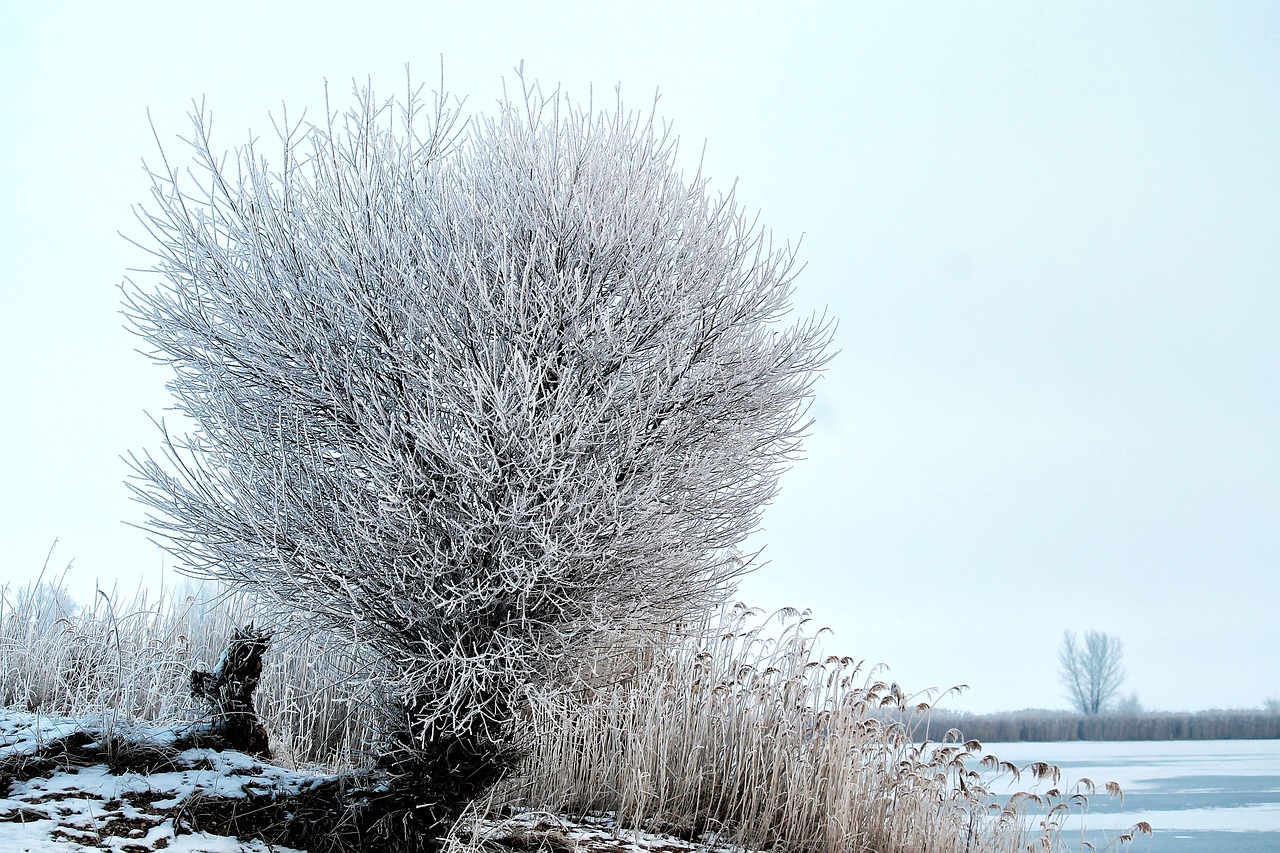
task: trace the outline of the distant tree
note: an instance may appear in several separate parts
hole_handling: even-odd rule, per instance
[[[1270,697],[1263,702],[1263,709],[1266,713],[1275,714],[1280,714],[1280,698]]]
[[[1075,709],[1086,715],[1097,715],[1117,693],[1125,678],[1122,666],[1122,644],[1117,637],[1093,630],[1086,633],[1083,645],[1079,644],[1074,633],[1067,629],[1064,634],[1059,654],[1060,678]]]
[[[389,765],[408,786],[404,819],[443,821],[510,767],[512,732],[526,690],[560,676],[620,631],[664,631],[726,598],[744,568],[735,548],[753,530],[807,427],[805,409],[830,341],[831,325],[818,317],[785,324],[796,259],[741,213],[732,195],[712,195],[700,171],[688,178],[675,167],[676,141],[651,116],[586,109],[532,87],[489,117],[463,123],[439,100],[428,110],[413,93],[400,105],[360,92],[357,107],[314,128],[283,125],[280,162],[272,169],[250,143],[228,161],[212,148],[208,115],[193,114],[194,172],[165,167],[153,173],[153,207],[142,216],[159,275],[154,290],[127,283],[124,313],[158,359],[176,371],[168,385],[192,427],[185,437],[165,433],[159,454],[134,458],[134,491],[153,512],[149,524],[191,573],[252,589],[371,650],[395,698],[385,735]]]
[[[1144,709],[1136,692],[1122,697],[1115,701],[1112,705],[1111,709],[1114,713],[1126,715],[1137,715],[1143,713]]]

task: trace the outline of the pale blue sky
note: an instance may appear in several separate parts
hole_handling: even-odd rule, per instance
[[[156,443],[145,412],[164,409],[163,372],[135,353],[118,315],[118,281],[147,258],[116,234],[141,234],[128,209],[148,192],[139,159],[154,154],[147,109],[166,142],[182,129],[190,99],[206,95],[226,147],[270,130],[268,111],[318,105],[326,77],[341,100],[355,75],[389,91],[402,86],[404,62],[433,84],[443,55],[447,89],[486,110],[521,59],[532,79],[609,97],[619,82],[629,104],[643,108],[660,89],[660,109],[695,155],[705,140],[707,169],[721,188],[738,176],[740,199],[782,238],[804,238],[796,303],[838,316],[840,354],[820,386],[817,431],[756,538],[772,561],[743,586],[748,602],[814,608],[816,621],[835,628],[832,649],[887,664],[906,688],[971,684],[953,708],[1064,707],[1053,658],[1063,628],[1108,630],[1124,639],[1130,691],[1160,709],[1258,704],[1279,692],[1280,535],[1280,6],[1269,3],[1008,3],[868,4],[686,3],[477,3],[464,13],[438,3],[221,3],[1,4],[0,267],[7,309],[0,317],[0,472],[0,581],[27,581],[58,536],[57,566],[73,558],[72,584],[157,582],[162,553],[122,521],[142,518],[123,487],[122,453]]]

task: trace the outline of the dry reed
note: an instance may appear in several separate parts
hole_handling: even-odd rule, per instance
[[[186,584],[151,597],[142,589],[131,598],[100,590],[83,606],[74,602],[61,582],[39,580],[21,589],[0,588],[0,706],[53,716],[109,718],[119,722],[145,721],[169,724],[202,721],[206,708],[189,696],[191,670],[212,667],[235,629],[256,620],[260,626],[279,627],[279,621],[246,597],[209,584]],[[368,667],[356,657],[351,646],[317,634],[303,634],[283,631],[267,660],[256,695],[258,709],[268,727],[277,761],[345,769],[363,760],[375,717],[359,687]]]
[[[997,851],[1066,849],[1061,830],[1066,813],[1085,804],[1077,791],[1060,789],[1056,767],[1031,765],[1032,790],[1006,799],[994,795],[991,780],[1019,769],[983,753],[978,742],[956,743],[954,730],[941,744],[913,743],[913,735],[927,720],[933,697],[910,697],[848,657],[822,656],[802,614],[786,610],[771,621],[739,606],[667,647],[637,648],[607,663],[603,686],[532,698],[527,719],[530,754],[518,776],[505,782],[489,800],[492,810],[513,806],[573,814],[613,812],[621,825],[735,845],[800,851]],[[107,716],[116,721],[195,722],[202,712],[188,696],[190,671],[213,663],[234,628],[269,616],[249,599],[209,587],[182,587],[151,598],[141,591],[131,600],[100,592],[86,605],[76,606],[60,583],[38,582],[19,590],[0,589],[0,705],[56,716]],[[369,667],[345,644],[320,636],[281,632],[255,696],[278,760],[344,770],[366,761],[377,717],[367,701]],[[1038,827],[1030,811],[1043,811]]]
[[[996,777],[1021,771],[993,756],[984,756],[978,743],[913,744],[912,731],[926,721],[931,705],[867,674],[852,658],[819,655],[803,614],[784,610],[773,623],[739,607],[706,632],[697,632],[635,677],[581,699],[567,696],[534,702],[535,748],[523,777],[510,783],[505,797],[528,807],[567,813],[615,812],[621,824],[695,838],[713,835],[721,841],[754,848],[819,851],[984,851],[1062,848],[1063,818],[1088,801],[1058,788],[1058,770],[1046,764],[1030,767],[1034,787],[1003,806],[990,787]],[[1045,812],[1037,823],[1029,810]]]

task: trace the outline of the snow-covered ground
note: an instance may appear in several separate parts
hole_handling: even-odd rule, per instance
[[[180,754],[181,764],[193,769],[145,774],[130,772],[114,774],[103,764],[81,766],[69,761],[50,774],[6,785],[5,771],[52,742],[80,731],[101,731],[103,719],[68,720],[0,709],[0,804],[0,852],[5,853],[85,853],[105,850],[127,853],[299,853],[284,846],[191,830],[185,823],[183,805],[196,794],[238,795],[295,789],[315,776],[304,771],[285,769],[236,752],[188,750]],[[523,841],[535,849],[550,841],[550,848],[629,853],[687,853],[692,850],[715,851],[715,845],[697,845],[672,837],[619,829],[608,816],[573,820],[540,813],[526,813],[498,820],[480,821],[484,835]],[[172,743],[172,731],[137,725],[129,730],[132,737]]]
[[[27,853],[65,853],[106,850],[134,853],[163,849],[175,853],[240,853],[246,851],[289,853],[284,847],[182,830],[181,805],[197,791],[224,795],[295,787],[310,775],[267,764],[240,753],[190,749],[180,757],[195,769],[172,772],[112,774],[105,765],[76,766],[74,761],[50,774],[12,783],[6,793],[0,778],[0,850]],[[0,768],[8,769],[20,756],[31,756],[47,745],[79,731],[102,731],[105,722],[100,719],[76,720],[46,717],[6,710],[0,712]],[[136,725],[129,734],[161,743],[172,742],[172,731]]]

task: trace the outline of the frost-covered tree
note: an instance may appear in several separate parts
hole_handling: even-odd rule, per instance
[[[1059,653],[1060,678],[1074,708],[1082,714],[1093,715],[1100,713],[1111,699],[1116,695],[1124,681],[1125,675],[1122,665],[1122,644],[1118,638],[1102,632],[1088,631],[1081,646],[1074,633],[1068,630],[1064,634]]]
[[[397,696],[399,726],[391,732],[415,762],[440,753],[483,786],[498,777],[523,691],[569,669],[608,632],[660,630],[724,600],[744,567],[735,549],[755,527],[806,427],[805,409],[830,341],[830,325],[817,317],[786,323],[796,258],[741,212],[732,195],[713,194],[700,170],[687,176],[677,168],[675,138],[651,115],[583,107],[534,86],[500,103],[495,115],[463,121],[439,99],[380,102],[364,89],[350,111],[313,126],[285,124],[274,165],[251,142],[226,158],[214,149],[204,109],[193,115],[194,169],[153,169],[152,200],[142,214],[158,277],[125,285],[125,314],[157,360],[174,368],[169,387],[191,428],[134,459],[134,491],[150,507],[149,525],[190,572],[256,591],[371,650]]]

